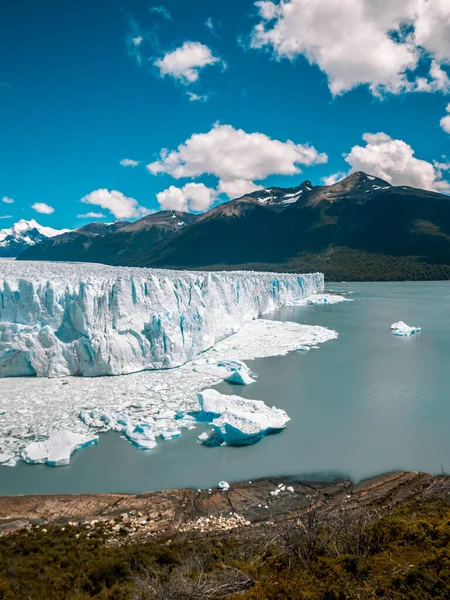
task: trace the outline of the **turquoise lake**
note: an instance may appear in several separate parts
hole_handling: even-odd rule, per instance
[[[185,432],[180,439],[162,443],[150,452],[139,451],[114,433],[102,434],[99,445],[73,454],[70,466],[57,468],[20,464],[13,468],[2,468],[0,472],[0,494],[123,492],[138,492],[171,488],[207,488],[216,486],[220,480],[233,481],[250,480],[267,476],[296,476],[307,478],[349,477],[356,481],[391,470],[417,470],[437,473],[450,470],[450,282],[410,283],[355,283],[329,284],[326,291],[343,294],[354,301],[335,305],[286,308],[265,318],[296,321],[335,329],[340,337],[306,353],[294,352],[286,356],[246,361],[257,375],[257,382],[247,387],[220,384],[217,388],[220,392],[261,400],[286,410],[292,420],[282,433],[267,437],[255,445],[242,448],[206,448],[195,442],[201,429]],[[394,337],[389,326],[399,320],[422,327],[422,333],[410,338]]]

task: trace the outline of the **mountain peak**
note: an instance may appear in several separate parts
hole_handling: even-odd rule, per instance
[[[58,230],[40,225],[37,221],[33,219],[29,220],[21,219],[9,228],[5,229],[0,229],[0,257],[15,257],[25,249],[38,243],[44,240],[70,231],[69,229]]]

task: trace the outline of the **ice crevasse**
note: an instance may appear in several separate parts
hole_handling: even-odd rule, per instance
[[[259,316],[323,291],[324,279],[320,273],[302,275],[249,272],[192,272],[104,266],[92,264],[1,261],[0,266],[0,377],[19,376],[54,377],[72,375],[92,376],[125,374],[150,369],[167,369],[182,365]]]

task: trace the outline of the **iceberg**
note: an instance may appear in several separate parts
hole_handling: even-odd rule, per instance
[[[58,377],[71,375],[94,376],[127,374],[150,369],[169,369],[183,365],[260,316],[323,290],[324,279],[322,274],[297,275],[255,272],[187,272],[120,267],[91,264],[0,261],[0,377],[21,376]]]
[[[207,438],[202,437],[203,442],[208,445],[214,444],[236,446],[249,445],[259,441],[263,436],[283,430],[290,419],[284,410],[273,407],[269,407],[262,401],[245,399],[238,396],[221,394],[215,390],[209,389],[198,394],[201,409],[197,416],[200,421],[210,421],[214,431],[214,435]]]
[[[97,436],[86,436],[63,430],[63,431],[52,432],[47,439],[43,441],[33,442],[24,448],[21,456],[24,461],[33,464],[38,464],[45,463],[50,466],[61,466],[70,464],[70,456],[74,451],[82,448],[86,448],[98,442]]]
[[[391,325],[391,329],[396,336],[403,337],[407,337],[417,333],[421,332],[421,327],[411,327],[402,321],[397,322]]]

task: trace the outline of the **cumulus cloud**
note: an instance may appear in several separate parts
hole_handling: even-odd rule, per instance
[[[346,177],[346,174],[341,172],[337,172],[326,177],[322,177],[321,182],[322,180],[323,185],[327,186],[332,185],[340,181]]]
[[[440,121],[440,125],[442,129],[446,132],[450,134],[450,114],[444,116]],[[448,104],[446,108],[448,114],[449,113],[450,113],[450,104]]]
[[[194,134],[174,151],[163,150],[159,160],[147,165],[148,171],[153,174],[166,173],[177,179],[184,178],[194,178],[206,174],[215,175],[220,181],[218,190],[232,196],[244,194],[259,188],[252,182],[262,180],[271,174],[294,175],[301,173],[301,165],[309,166],[327,162],[328,158],[326,154],[320,153],[311,145],[296,144],[289,140],[285,142],[272,139],[262,133],[248,133],[241,129],[236,129],[229,125],[216,124],[208,133]]]
[[[13,204],[14,202],[15,201],[11,198],[7,196],[5,196],[2,198],[2,202],[6,204]]]
[[[220,59],[214,56],[208,46],[197,42],[192,42],[188,41],[178,48],[173,51],[167,52],[164,57],[155,61],[155,65],[159,68],[161,77],[168,75],[186,84],[192,83],[197,81],[199,77],[199,73],[204,67],[220,63]]]
[[[51,214],[55,212],[55,209],[51,206],[45,203],[41,203],[37,202],[39,203],[34,203],[31,207],[32,209],[41,214]]]
[[[271,50],[277,59],[286,58],[292,60],[301,54],[312,64],[317,65],[327,76],[332,95],[340,94],[362,84],[368,85],[373,94],[378,95],[384,92],[399,93],[406,91],[436,91],[449,89],[448,75],[441,67],[450,63],[450,3],[446,0],[349,0],[340,3],[335,0],[285,0],[278,2],[262,0],[255,3],[259,13],[259,21],[252,31],[250,45],[254,48],[265,48]],[[432,61],[428,77],[416,78],[414,73],[423,57]]]
[[[218,190],[218,194],[226,194],[231,199],[238,198],[255,191],[260,190],[265,188],[250,181],[240,179],[232,181],[219,181]]]
[[[138,36],[133,38],[132,39],[133,44],[137,47],[140,46],[143,40],[143,38],[142,36]]]
[[[175,186],[171,186],[167,189],[157,194],[157,199],[160,205],[163,210],[175,210],[185,212],[193,211],[196,212],[203,212],[209,209],[216,198],[216,191],[200,183],[189,183],[181,188]]]
[[[134,160],[126,158],[127,159],[123,159],[120,161],[120,165],[126,167],[135,167],[139,165],[139,161]]]
[[[105,218],[105,216],[103,213],[95,212],[87,212],[89,213],[81,214],[77,215],[77,218],[84,219],[89,219],[93,218],[94,219],[101,218]]]
[[[450,185],[448,181],[444,180],[442,172],[447,169],[447,164],[433,163],[414,157],[415,152],[411,146],[402,140],[394,139],[385,133],[379,133],[365,133],[362,139],[366,142],[365,146],[355,145],[344,159],[351,165],[351,172],[362,171],[381,178],[394,185],[405,185],[435,191],[445,191],[450,190]]]
[[[139,205],[135,198],[127,197],[120,191],[103,189],[98,189],[88,194],[81,199],[82,203],[98,206],[112,213],[118,220],[127,219],[140,218],[152,212],[148,209]]]

